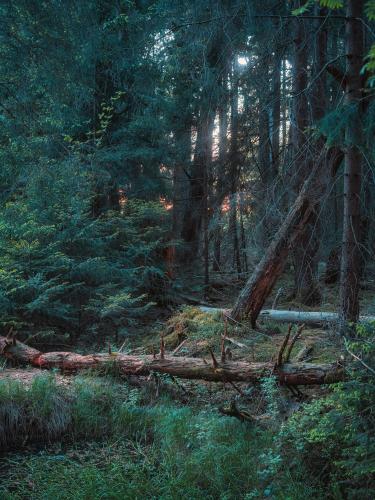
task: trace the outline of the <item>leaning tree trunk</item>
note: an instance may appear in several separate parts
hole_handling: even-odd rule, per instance
[[[0,337],[0,353],[7,358],[17,362],[30,364],[35,367],[47,369],[60,369],[65,373],[72,373],[85,369],[92,369],[109,373],[107,368],[114,367],[120,374],[141,376],[156,372],[187,379],[198,379],[219,382],[247,382],[254,383],[273,373],[280,383],[291,385],[309,385],[334,383],[344,379],[344,370],[337,364],[286,363],[278,365],[274,362],[262,363],[251,363],[240,361],[217,361],[213,354],[210,363],[203,359],[160,355],[133,356],[117,353],[81,355],[71,352],[55,352],[43,353],[18,341]]]
[[[295,116],[292,122],[292,141],[296,159],[305,151],[299,161],[303,164],[299,174],[297,173],[293,183],[295,187],[299,187],[311,168],[315,151],[319,152],[324,146],[324,138],[319,138],[316,144],[306,135],[305,130],[308,124],[308,90],[307,86],[308,80],[307,76],[308,60],[307,31],[303,21],[298,19],[298,26],[295,39],[294,84],[295,103],[294,112]],[[319,248],[319,222],[317,214],[312,214],[310,220],[293,251],[295,283],[295,296],[302,303],[310,306],[320,304],[321,298],[317,276],[317,255]],[[310,49],[314,49],[312,79],[313,85],[310,96],[311,114],[313,126],[322,119],[326,111],[325,98],[325,73],[324,68],[326,63],[327,43],[327,32],[324,23],[325,10],[316,6],[316,14],[322,18],[317,20],[316,35]]]
[[[363,13],[363,0],[347,0],[346,42],[347,71],[346,76],[346,104],[357,111],[351,114],[346,130],[346,141],[344,183],[344,205],[342,251],[340,281],[341,316],[343,324],[357,321],[359,313],[359,283],[361,271],[361,260],[360,243],[361,239],[360,208],[362,165],[362,156],[360,150],[362,139],[362,125],[361,121],[362,109],[362,86],[361,69],[363,62],[363,26],[361,20]]]
[[[245,316],[249,317],[254,328],[258,316],[274,286],[284,269],[290,249],[298,239],[304,230],[307,224],[319,205],[319,201],[330,185],[329,176],[322,168],[327,163],[318,160],[304,184],[297,198],[262,259],[247,282],[239,295],[231,313],[233,319],[238,320]],[[329,151],[331,167],[331,177],[334,176],[342,159],[342,154],[333,148]]]
[[[255,327],[257,318],[267,298],[271,292],[277,280],[283,272],[285,266],[291,243],[296,240],[298,236],[302,231],[313,211],[313,205],[310,201],[308,195],[310,186],[312,181],[311,175],[310,178],[303,187],[292,208],[274,238],[264,256],[245,285],[238,298],[231,312],[231,317],[237,321],[244,316],[249,316],[253,327]]]

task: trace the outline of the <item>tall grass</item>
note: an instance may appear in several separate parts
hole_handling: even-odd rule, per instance
[[[52,441],[53,436],[66,444],[50,446],[43,450],[20,454],[10,453],[0,461],[0,498],[5,499],[156,499],[238,499],[263,498],[298,499],[300,493],[320,499],[318,490],[304,478],[289,473],[286,468],[280,484],[261,474],[262,461],[272,447],[273,435],[271,431],[262,430],[229,418],[219,416],[215,409],[180,407],[165,398],[156,406],[142,405],[145,397],[137,390],[109,379],[79,378],[73,380],[70,387],[57,386],[52,374],[37,377],[29,389],[16,382],[0,382],[1,439],[7,446],[21,444],[28,439]]]

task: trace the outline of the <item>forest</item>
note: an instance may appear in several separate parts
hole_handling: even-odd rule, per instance
[[[375,496],[375,152],[375,0],[0,0],[0,500],[186,499],[373,500]]]

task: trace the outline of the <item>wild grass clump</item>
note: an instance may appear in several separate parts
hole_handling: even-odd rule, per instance
[[[27,388],[18,381],[8,380],[0,381],[0,445],[2,449],[29,441],[39,440],[48,441],[52,439],[56,439],[64,433],[71,423],[71,411],[68,399],[57,387],[54,375],[47,374],[33,379],[31,387]]]
[[[32,424],[31,418],[37,418],[41,429],[48,421],[58,422],[53,413],[58,407],[44,401],[48,392],[54,401],[59,397],[65,404],[58,409],[64,412],[64,417],[60,416],[58,432],[63,444],[25,455],[10,455],[0,462],[0,471],[4,479],[0,486],[0,499],[97,499],[101,498],[122,499],[144,498],[219,499],[282,498],[298,499],[297,491],[320,498],[317,491],[301,473],[299,480],[287,469],[286,482],[281,475],[281,484],[275,482],[273,474],[279,467],[279,458],[274,452],[274,436],[277,428],[260,428],[252,423],[243,423],[233,418],[223,417],[212,407],[179,406],[165,397],[153,406],[145,404],[145,395],[139,390],[117,382],[112,379],[78,378],[68,387],[58,386],[51,375],[43,376],[28,389],[18,384],[7,385],[2,402],[13,401],[24,406],[22,433],[28,431]],[[274,388],[266,386],[268,411],[277,420],[278,409],[271,399],[277,397]],[[12,433],[21,435],[17,421],[13,421]],[[40,410],[28,413],[31,399]]]
[[[110,378],[76,377],[68,387],[57,383],[54,374],[43,374],[34,378],[30,386],[26,386],[16,380],[6,380],[0,381],[0,443],[1,449],[7,449],[34,442],[47,443],[63,438],[67,440],[72,440],[86,438],[93,439],[120,433],[124,434],[131,433],[135,400],[134,391],[124,383],[119,383]]]
[[[67,499],[88,499],[111,498],[115,499],[138,498],[173,498],[190,499],[207,498],[211,499],[222,498],[232,499],[243,498],[259,484],[257,473],[257,458],[260,449],[268,444],[270,437],[234,420],[222,418],[210,411],[194,412],[191,408],[164,407],[142,408],[144,416],[138,419],[140,434],[146,421],[153,438],[148,443],[141,439],[112,438],[104,444],[72,446],[66,449],[62,448],[49,452],[41,452],[26,456],[12,456],[5,475],[5,480],[0,488],[0,497],[5,499],[44,499],[48,498]]]

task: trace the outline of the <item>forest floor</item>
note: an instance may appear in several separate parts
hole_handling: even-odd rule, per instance
[[[303,387],[298,396],[285,387],[270,388],[267,384],[248,385],[171,379],[167,376],[154,375],[146,377],[99,377],[94,373],[67,376],[57,373],[49,374],[39,369],[2,366],[0,370],[0,408],[11,433],[5,428],[0,433],[0,448],[9,449],[0,459],[0,495],[3,499],[90,498],[202,498],[203,491],[207,498],[263,498],[269,495],[258,493],[266,484],[256,476],[263,455],[267,454],[279,425],[298,411],[305,402],[313,401],[330,394],[330,386]],[[209,348],[219,357],[223,332],[233,360],[260,361],[274,360],[285,337],[289,325],[261,321],[257,330],[252,330],[249,323],[226,324],[221,314],[206,314],[195,305],[186,305],[150,318],[125,341],[116,346],[111,343],[113,350],[141,355],[159,351],[161,333],[166,343],[167,356],[177,349],[173,356],[196,356],[209,360]],[[340,338],[334,329],[306,327],[294,346],[292,359],[305,348],[309,348],[307,362],[334,362],[343,354]],[[315,479],[295,476],[292,481],[286,472],[280,479],[280,493],[271,498],[297,499],[305,497],[325,498],[325,492],[315,486]],[[297,310],[308,309],[287,298],[292,282],[286,276],[279,285],[283,290],[276,308]],[[317,310],[334,311],[337,305],[338,287],[331,286],[323,289],[323,303]],[[207,300],[214,306],[229,308],[235,298],[236,283],[226,297],[215,292]],[[370,281],[362,291],[362,312],[375,314],[372,285]],[[234,402],[242,413],[250,415],[253,421],[245,423],[222,414]],[[93,352],[98,346],[83,344],[70,350]],[[278,424],[273,423],[269,412],[276,400]],[[272,305],[274,297],[270,297],[266,308]]]
[[[198,307],[185,305],[173,310],[166,309],[145,320],[144,324],[138,326],[126,340],[115,346],[110,339],[113,350],[120,348],[121,352],[141,355],[159,351],[160,335],[164,334],[167,351],[172,351],[182,344],[175,356],[205,357],[209,356],[209,347],[220,354],[221,335],[226,331],[229,338],[227,343],[234,360],[259,361],[270,361],[277,353],[287,331],[287,325],[268,321],[260,321],[258,330],[252,330],[249,323],[245,321],[239,325],[225,324],[220,314],[209,315],[200,311]],[[341,343],[334,329],[325,327],[308,327],[304,328],[302,335],[294,346],[294,356],[304,348],[309,348],[309,353],[305,360],[312,362],[333,362],[340,356]],[[338,289],[336,285],[322,286],[322,302],[320,306],[310,308],[290,299],[293,283],[290,276],[284,275],[277,288],[267,301],[265,308],[271,308],[277,293],[279,296],[276,308],[287,310],[305,310],[336,311],[338,306]],[[233,305],[240,283],[238,279],[230,279],[219,275],[214,278],[208,296],[204,301],[200,294],[190,295],[197,303],[201,299],[203,303],[218,307],[229,308]],[[4,365],[0,371],[0,380],[13,379],[28,384],[41,370],[30,368],[9,368]],[[361,302],[361,314],[375,314],[375,303],[374,299],[375,281],[370,279],[362,285]],[[68,346],[52,348],[48,345],[48,350],[75,350],[79,352],[86,353],[108,349],[106,340],[99,348],[85,341],[74,348]],[[56,381],[61,384],[69,384],[70,377],[56,374]],[[46,350],[47,346],[37,345],[40,350]]]

